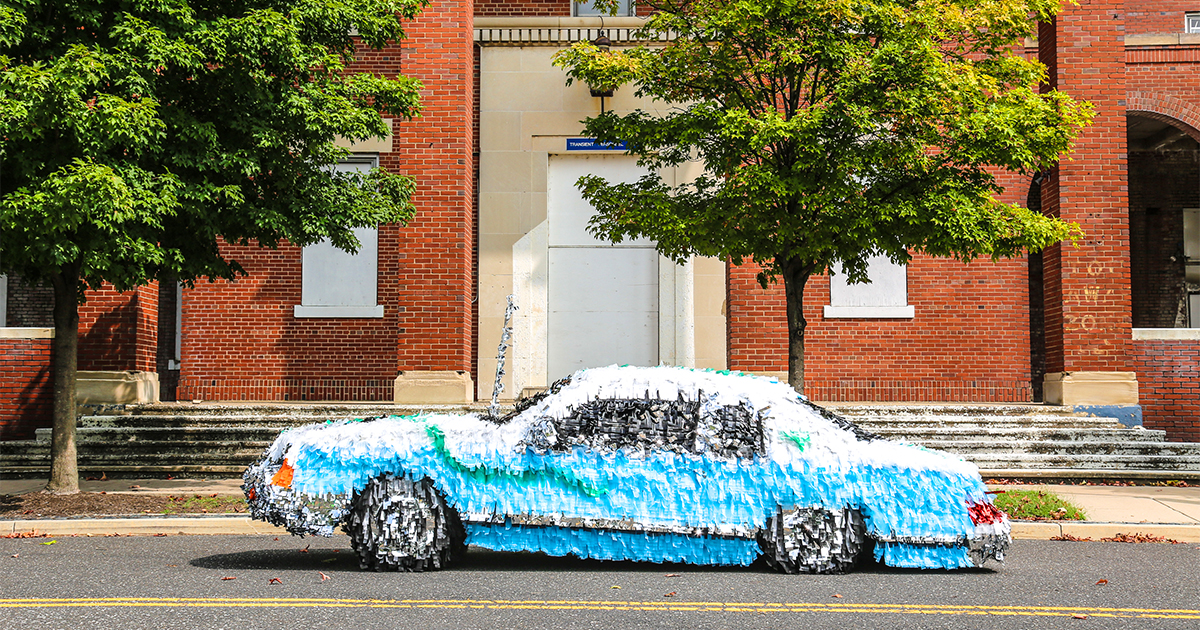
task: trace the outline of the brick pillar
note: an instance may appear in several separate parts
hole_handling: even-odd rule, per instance
[[[399,304],[402,311],[398,330],[396,399],[402,400],[474,399],[472,342],[473,254],[475,235],[473,199],[473,79],[472,4],[466,0],[434,0],[406,30],[409,38],[403,43],[399,67],[404,75],[422,80],[423,115],[417,120],[395,123],[394,160],[384,166],[416,178],[416,217],[399,232]]]
[[[1095,105],[1095,122],[1080,135],[1069,160],[1063,160],[1042,185],[1043,212],[1080,224],[1085,234],[1076,245],[1054,246],[1044,251],[1045,326],[1047,372],[1045,393],[1047,402],[1090,405],[1128,405],[1137,403],[1136,378],[1129,367],[1128,352],[1131,328],[1126,154],[1124,16],[1124,0],[1080,0],[1078,5],[1065,4],[1054,22],[1039,25],[1039,57],[1049,68],[1049,89],[1055,88]]]
[[[158,383],[156,370],[158,302],[158,282],[125,292],[117,292],[107,284],[99,290],[86,292],[87,301],[79,307],[79,332],[77,393],[80,402],[101,403],[158,402]]]

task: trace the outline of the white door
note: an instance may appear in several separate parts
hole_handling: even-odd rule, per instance
[[[548,383],[582,368],[614,364],[653,365],[658,364],[658,255],[649,240],[627,241],[616,246],[593,238],[586,229],[594,210],[581,196],[574,183],[583,175],[596,174],[610,181],[633,182],[644,173],[630,156],[550,156],[547,177],[548,263],[548,338],[547,359]]]

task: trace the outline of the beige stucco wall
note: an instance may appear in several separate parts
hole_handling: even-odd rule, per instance
[[[518,304],[512,349],[507,357],[504,398],[512,398],[523,387],[545,385],[545,313],[538,313],[539,304],[528,297],[529,291],[544,291],[545,269],[539,269],[538,253],[545,248],[544,224],[547,214],[547,166],[551,155],[565,153],[566,137],[580,137],[583,119],[600,114],[600,99],[591,96],[585,84],[566,85],[566,74],[550,62],[560,45],[485,45],[481,47],[479,226],[479,314],[478,395],[482,400],[491,397],[496,367],[495,358],[503,324],[507,295],[517,293]],[[725,368],[725,266],[718,260],[696,260],[692,266],[692,291],[674,290],[680,301],[676,304],[660,304],[660,315],[670,308],[670,317],[681,320],[678,308],[686,302],[694,323],[694,365],[701,367]],[[657,109],[655,103],[635,98],[627,87],[606,100],[606,109],[621,112]],[[661,173],[665,179],[679,181],[699,175],[698,166]]]

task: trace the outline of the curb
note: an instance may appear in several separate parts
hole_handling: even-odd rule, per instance
[[[177,535],[291,535],[286,529],[251,519],[247,516],[230,516],[101,518],[83,519],[40,519],[0,521],[0,535],[21,534],[35,532],[52,536]],[[1177,541],[1191,543],[1200,542],[1200,525],[1176,524],[1118,523],[1077,521],[1044,522],[1018,521],[1012,523],[1012,535],[1014,540],[1047,540],[1065,535],[1081,538],[1090,538],[1094,541],[1119,534],[1142,534],[1158,536]]]
[[[1090,538],[1094,541],[1120,534],[1144,534],[1158,536],[1177,541],[1191,543],[1200,542],[1200,524],[1109,523],[1105,522],[1073,521],[1040,522],[1032,521],[1013,521],[1012,526],[1012,536],[1014,540],[1049,540],[1053,538],[1068,535],[1080,538]]]
[[[172,535],[291,535],[286,529],[255,520],[243,515],[222,516],[175,517],[153,517],[62,519],[40,519],[0,521],[0,535],[29,533],[34,532],[51,536],[98,536],[143,535],[149,536]]]

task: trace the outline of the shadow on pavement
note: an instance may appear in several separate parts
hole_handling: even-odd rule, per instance
[[[770,574],[775,573],[761,558],[748,567],[734,566],[700,566],[688,564],[623,561],[609,561],[549,556],[541,553],[521,552],[500,552],[472,547],[465,556],[445,571],[562,573],[571,572],[608,573],[655,573]],[[189,564],[202,568],[227,570],[248,569],[343,571],[359,571],[357,557],[352,550],[314,549],[302,554],[293,548],[248,551],[208,556],[192,560]],[[991,574],[996,572],[995,565],[954,571],[893,568],[867,561],[852,573],[867,574]]]

